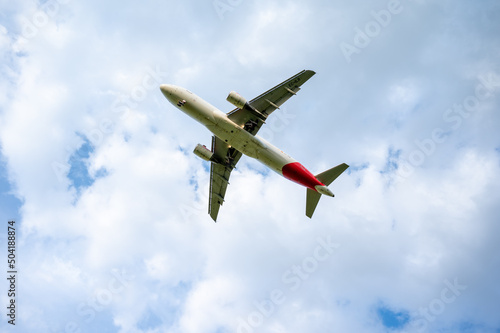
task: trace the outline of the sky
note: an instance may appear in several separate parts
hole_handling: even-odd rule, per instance
[[[199,1],[0,1],[0,258],[3,276],[8,277],[8,221],[16,221],[16,297],[7,296],[11,284],[5,277],[0,280],[1,332],[216,332],[500,332],[500,261],[499,257],[500,143],[500,2],[492,0],[470,1],[435,0],[271,1],[229,0]],[[317,174],[343,162],[351,167],[330,186],[336,198],[322,198],[312,219],[305,217],[305,189],[287,180],[248,157],[243,157],[234,171],[216,224],[208,214],[209,164],[191,153],[198,142],[210,146],[212,133],[172,106],[158,90],[161,83],[184,86],[226,113],[235,108],[224,99],[233,89],[249,100],[304,69],[317,72],[298,93],[271,116],[259,134]],[[7,305],[15,299],[15,326],[9,323]]]

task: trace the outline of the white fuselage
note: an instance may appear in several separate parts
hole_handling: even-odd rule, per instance
[[[232,147],[246,155],[256,159],[273,170],[281,175],[283,166],[297,161],[264,139],[256,135],[252,135],[243,128],[229,119],[226,114],[188,90],[180,87],[169,85],[162,85],[162,90],[171,103],[188,115],[204,125],[217,137]],[[182,104],[179,104],[180,101],[186,101]]]

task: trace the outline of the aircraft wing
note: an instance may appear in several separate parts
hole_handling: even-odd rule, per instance
[[[261,113],[266,118],[300,90],[300,86],[313,76],[316,72],[309,70],[304,70],[260,95],[249,102],[250,105]],[[236,108],[227,114],[228,118],[239,125],[245,125],[245,129],[252,134],[255,135],[258,131],[264,122],[253,113],[245,109]]]
[[[228,146],[226,143],[215,136],[213,136],[212,143],[212,150],[214,153],[212,157],[210,176],[209,207],[209,213],[213,220],[216,221],[220,207],[223,203],[231,172],[241,157],[242,153],[233,148]]]

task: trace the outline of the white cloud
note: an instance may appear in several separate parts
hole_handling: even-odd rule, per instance
[[[221,20],[211,2],[177,3],[169,2],[158,4],[63,2],[34,36],[21,38],[26,21],[48,9],[35,3],[5,8],[16,13],[14,21],[0,25],[0,55],[9,67],[3,67],[0,86],[9,92],[1,99],[0,141],[14,195],[22,199],[19,239],[21,276],[19,328],[44,332],[63,331],[72,325],[85,331],[162,332],[195,332],[237,331],[245,321],[253,331],[385,331],[375,309],[382,303],[392,310],[408,312],[413,322],[423,319],[418,309],[438,304],[445,282],[456,279],[468,287],[427,325],[430,330],[471,325],[479,330],[497,329],[498,273],[497,217],[499,152],[498,129],[498,87],[456,129],[442,117],[447,109],[473,95],[482,75],[499,75],[497,21],[494,17],[496,3],[402,2],[404,8],[349,64],[338,47],[342,41],[351,42],[355,29],[372,20],[371,11],[387,8],[389,1],[341,3],[315,1],[304,4],[277,1],[264,4],[241,2]],[[312,221],[305,217],[305,190],[243,157],[235,171],[216,225],[207,212],[208,167],[190,152],[198,142],[210,144],[211,133],[169,105],[156,87],[162,82],[183,85],[227,112],[232,108],[224,99],[228,91],[235,89],[250,99],[306,67],[318,72],[285,107],[293,117],[270,140],[317,173],[344,161],[352,167],[332,185],[336,198],[322,198]],[[85,135],[91,146],[89,158],[82,158],[92,182],[77,191],[68,176],[70,157],[84,142]],[[437,127],[446,131],[446,141],[437,143],[430,153],[403,178],[397,172]],[[293,268],[312,264],[318,239],[328,237],[340,246],[305,276],[294,281],[286,278]],[[281,304],[268,303],[274,290],[282,291]],[[301,282],[297,289],[291,281]],[[61,169],[54,171],[54,161]]]

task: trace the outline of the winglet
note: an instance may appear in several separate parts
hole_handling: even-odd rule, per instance
[[[341,174],[349,167],[347,164],[343,163],[339,165],[326,171],[315,176],[318,180],[327,186],[329,185]],[[312,190],[308,188],[306,194],[306,216],[311,218],[314,212],[321,197],[321,194],[316,191]]]

